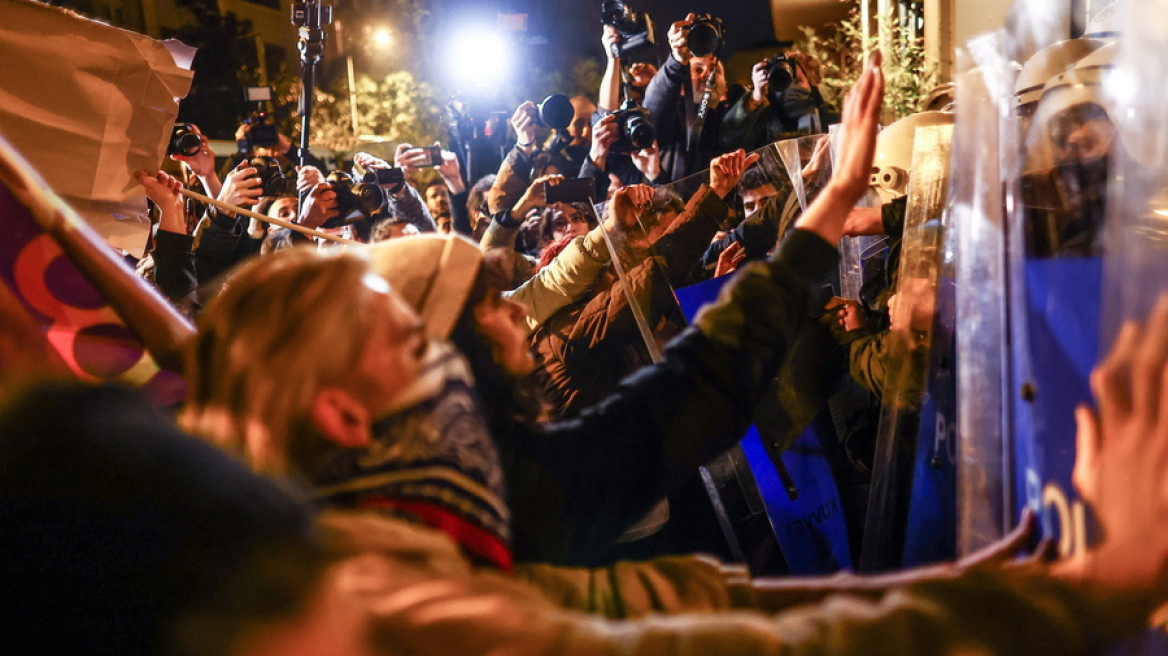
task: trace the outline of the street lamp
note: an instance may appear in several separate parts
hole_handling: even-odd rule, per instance
[[[355,68],[351,49],[346,48],[346,60],[350,107],[351,130],[354,136],[359,135],[357,104],[355,85]],[[373,49],[384,52],[393,46],[394,40],[392,31],[387,27],[383,26],[374,28],[366,28],[367,40],[366,44]]]

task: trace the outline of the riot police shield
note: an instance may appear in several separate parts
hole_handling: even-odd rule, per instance
[[[1066,555],[1084,548],[1086,516],[1069,480],[1075,457],[1073,407],[1090,399],[1088,377],[1099,356],[1104,219],[1106,215],[1108,167],[1114,154],[1115,122],[1102,83],[1113,50],[1099,42],[1080,39],[1055,43],[1035,56],[1066,53],[1050,73],[1037,94],[1021,94],[1014,100],[1015,116],[1004,128],[1002,157],[1009,237],[1010,380],[1007,401],[1010,410],[1015,512],[1028,505],[1040,514],[1044,534],[1057,539],[1060,553]]]
[[[866,370],[880,394],[882,405],[860,567],[866,572],[899,568],[905,561],[906,531],[914,531],[912,563],[951,557],[952,503],[942,499],[929,520],[946,524],[929,530],[913,530],[913,486],[923,483],[928,468],[939,469],[940,461],[951,467],[949,430],[935,431],[938,422],[948,427],[954,413],[947,408],[953,400],[950,346],[953,329],[951,294],[939,294],[946,249],[945,204],[948,188],[953,125],[936,125],[915,128],[898,275],[889,301],[890,327],[852,347],[853,372]],[[934,486],[938,496],[951,496],[951,475],[948,481]],[[943,542],[931,549],[936,555],[925,554],[923,541],[931,537]],[[942,391],[947,412],[939,414],[935,397]],[[931,454],[922,463],[921,453]],[[950,292],[952,274],[948,272]]]
[[[1013,74],[1003,51],[1004,34],[999,32],[971,41],[959,54],[960,73],[956,86],[956,120],[953,148],[954,166],[951,205],[953,235],[955,239],[956,307],[956,340],[957,402],[957,554],[965,556],[1003,536],[1013,522],[1007,450],[1006,345],[1006,239],[999,156],[1003,121],[1010,117],[999,109],[998,99],[1009,97]]]

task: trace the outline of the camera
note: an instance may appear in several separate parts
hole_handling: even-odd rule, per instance
[[[263,156],[255,156],[248,161],[248,165],[256,169],[258,175],[263,196],[279,197],[294,192],[295,183],[284,175],[282,166],[275,158]]]
[[[780,93],[787,90],[791,85],[795,77],[795,62],[781,53],[765,61],[765,65],[767,69],[768,88],[770,93]]]
[[[363,183],[386,187],[390,193],[396,194],[402,189],[405,182],[405,175],[402,169],[397,167],[385,169],[368,169],[362,179]]]
[[[243,123],[251,127],[245,133],[243,139],[239,140],[237,144],[240,152],[249,154],[253,152],[255,148],[271,148],[277,146],[279,142],[279,134],[277,126],[267,120],[269,116],[265,113],[256,113],[245,119]]]
[[[650,120],[650,112],[630,100],[623,103],[618,111],[614,112],[620,136],[611,147],[612,153],[627,154],[651,147],[656,138],[656,132]]]
[[[601,4],[602,24],[612,26],[622,38],[620,43],[615,46],[615,55],[620,58],[626,58],[635,51],[646,49],[652,49],[654,45],[654,32],[652,20],[646,12],[635,12],[627,5],[619,0],[606,0]]]
[[[198,133],[196,133],[193,125],[189,123],[178,123],[173,126],[171,135],[166,152],[167,155],[174,155],[193,156],[199,153],[203,144],[202,139]]]
[[[575,110],[567,96],[560,94],[548,96],[536,106],[536,121],[539,126],[559,130],[564,130],[568,128],[575,116]]]
[[[688,29],[687,44],[692,54],[696,57],[704,57],[710,55],[717,55],[724,45],[725,33],[722,20],[709,14],[701,14],[695,18],[692,24]]]
[[[328,228],[342,226],[370,216],[381,207],[385,199],[384,192],[377,184],[366,182],[356,182],[352,176],[340,170],[333,170],[326,178],[336,195],[337,216],[328,220],[322,227]]]

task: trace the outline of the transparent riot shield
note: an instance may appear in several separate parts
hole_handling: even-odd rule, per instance
[[[962,328],[956,333],[957,409],[957,554],[963,556],[985,547],[1005,534],[1014,521],[1008,453],[1008,428],[1006,336],[1008,324],[1006,309],[1006,238],[999,155],[1002,120],[1008,116],[999,110],[998,98],[1009,97],[1013,74],[1003,51],[1004,34],[1000,32],[977,38],[959,52],[960,73],[956,86],[956,123],[954,131],[951,209],[956,269],[956,324]]]
[[[1103,81],[1110,115],[1115,117],[1116,139],[1112,151],[1106,211],[1107,223],[1104,236],[1099,355],[1107,354],[1122,324],[1129,321],[1148,322],[1155,303],[1163,300],[1168,288],[1168,121],[1163,104],[1168,98],[1164,75],[1168,59],[1168,13],[1163,2],[1133,2],[1122,7],[1127,13],[1120,18],[1123,35],[1116,45],[1112,71],[1106,72]],[[1161,622],[1157,631],[1144,637],[1145,642],[1156,645],[1143,653],[1168,653],[1168,640]],[[1144,492],[1148,499],[1162,498],[1163,485],[1153,485]],[[1123,482],[1102,478],[1095,483],[1103,490]],[[1159,413],[1165,413],[1161,394]]]
[[[647,361],[659,358],[660,348],[732,276],[710,277],[734,266],[739,255],[749,260],[767,258],[802,209],[780,150],[773,146],[758,150],[759,159],[725,201],[711,197],[709,171],[655,190],[652,207],[635,209],[635,220],[619,216],[621,209],[616,199],[596,209],[604,221],[620,294],[630,301],[629,313],[635,315],[642,344],[635,345]],[[777,389],[766,393],[773,399],[766,422],[748,434],[741,444],[700,472],[730,553],[759,573],[828,573],[851,564],[840,498],[817,436],[807,429],[815,412],[792,412],[781,404]],[[631,531],[625,539],[635,539],[659,530],[662,519],[678,519],[696,509],[672,503]],[[728,244],[735,244],[726,256],[718,257]],[[812,370],[809,357],[803,368]]]
[[[938,413],[933,392],[944,390],[947,404],[953,396],[950,345],[953,328],[952,303],[938,292],[945,260],[946,231],[944,209],[947,196],[953,127],[947,125],[917,128],[915,136],[898,275],[890,302],[891,328],[875,335],[852,353],[853,362],[872,372],[884,371],[883,382],[873,381],[880,386],[882,404],[860,566],[862,571],[880,571],[901,567],[908,544],[923,552],[913,556],[917,562],[951,557],[952,513],[950,431],[948,427],[953,418]],[[914,486],[923,481],[929,469],[940,470],[940,463],[948,464],[948,481],[937,481],[933,488],[932,529],[918,528],[908,543],[906,534],[913,529]],[[935,559],[924,554],[922,542],[927,539],[941,540]]]
[[[1059,552],[1066,555],[1081,549],[1085,540],[1085,512],[1069,480],[1075,457],[1073,410],[1077,404],[1090,401],[1089,374],[1099,357],[1102,255],[1108,163],[1113,154],[1115,123],[1101,84],[1102,68],[1080,69],[1079,64],[1106,50],[1100,42],[1078,39],[1054,42],[1022,65],[1020,80],[1034,70],[1034,62],[1044,63],[1047,77],[1040,87],[1003,101],[1013,114],[1002,126],[1001,165],[1009,239],[1010,374],[1007,401],[1009,411],[1015,513],[1028,506],[1039,513],[1044,534],[1057,540]]]
[[[887,249],[887,238],[883,236],[844,236],[837,245],[840,257],[839,268],[839,280],[835,294],[841,298],[853,301],[861,301],[861,291],[866,281],[865,277],[866,265],[872,258],[883,254]],[[842,123],[829,127],[829,152],[833,167],[843,136]],[[866,208],[881,207],[882,201],[874,189],[869,189],[866,195],[857,203],[857,207]],[[821,184],[827,184],[824,179]]]

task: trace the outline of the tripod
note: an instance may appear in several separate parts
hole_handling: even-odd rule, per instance
[[[309,147],[311,118],[314,101],[315,70],[324,52],[325,35],[324,28],[333,21],[333,6],[321,4],[320,0],[306,0],[302,2],[293,4],[291,22],[298,27],[299,35],[298,49],[301,55],[302,68],[301,72],[302,86],[299,110],[301,115],[301,130],[298,157],[300,165],[305,165]]]

